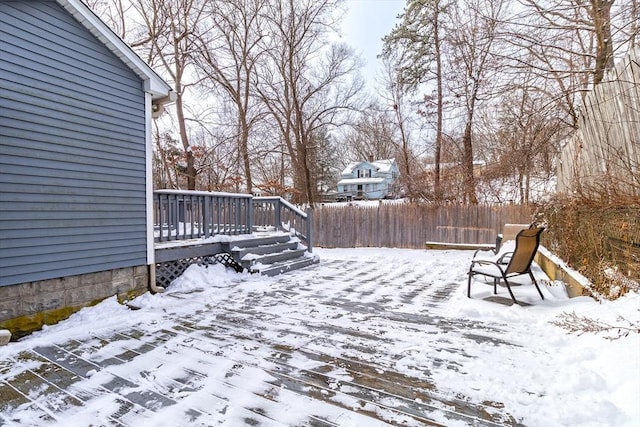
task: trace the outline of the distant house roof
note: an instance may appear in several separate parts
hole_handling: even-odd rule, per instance
[[[348,164],[342,172],[343,175],[350,174],[351,174],[356,167],[362,163],[363,162],[352,162]]]
[[[348,175],[352,173],[355,168],[364,163],[372,165],[377,168],[378,171],[384,173],[390,171],[392,167],[395,163],[395,159],[384,159],[382,160],[378,160],[370,162],[365,161],[357,162],[350,162],[342,172],[343,175]]]
[[[171,95],[173,94],[170,86],[118,36],[80,0],[55,0],[67,11],[119,58],[144,81],[144,90],[152,95],[152,98],[160,103],[164,103],[172,101]]]
[[[394,164],[395,164],[395,159],[386,159],[382,160],[377,160],[371,163],[376,166],[380,172],[389,172]]]

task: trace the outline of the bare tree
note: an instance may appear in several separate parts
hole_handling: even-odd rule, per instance
[[[146,52],[147,61],[154,66],[162,68],[163,74],[169,77],[176,95],[175,108],[178,131],[183,150],[186,166],[184,173],[187,183],[187,188],[191,190],[196,189],[196,172],[194,155],[189,138],[189,131],[187,125],[187,106],[189,99],[187,91],[200,83],[193,79],[193,56],[198,25],[202,15],[201,0],[132,0],[133,7],[137,13],[137,17],[142,20],[145,35],[138,49]]]
[[[342,166],[345,168],[350,161],[366,160],[370,158],[379,159],[386,159],[395,157],[396,153],[396,145],[394,141],[396,138],[394,126],[393,122],[389,116],[389,110],[391,107],[384,108],[377,104],[374,104],[363,110],[357,117],[355,123],[350,126],[344,133],[342,140],[346,150]]]
[[[458,105],[462,113],[462,122],[463,130],[462,139],[463,155],[462,160],[464,179],[463,193],[466,202],[474,204],[478,202],[475,188],[473,138],[474,121],[478,107],[483,100],[492,99],[492,87],[495,83],[497,67],[493,50],[501,15],[503,11],[503,0],[465,0],[457,3],[451,12],[453,23],[452,28],[449,33],[449,42],[451,46],[450,56],[448,60],[450,66],[448,83],[449,89],[458,101]]]
[[[613,66],[615,56],[624,52],[635,43],[638,32],[638,0],[616,2],[612,0],[519,0],[522,7],[504,21],[501,38],[516,48],[506,50],[504,56],[509,61],[509,74],[534,73],[540,78],[552,82],[554,87],[543,84],[549,103],[547,108],[555,108],[566,124],[575,129],[578,125],[578,112],[585,95],[592,86],[600,83],[607,69]]]
[[[264,63],[259,72],[257,87],[262,99],[281,135],[281,139],[289,154],[293,172],[294,186],[302,191],[295,201],[314,204],[315,185],[312,181],[312,152],[315,148],[313,134],[326,126],[341,124],[341,113],[356,107],[356,97],[363,85],[357,74],[359,64],[351,49],[341,44],[326,44],[326,37],[332,26],[331,15],[339,3],[334,0],[287,0],[272,2],[269,12],[269,27],[270,37],[265,40],[268,61]]]
[[[587,10],[592,19],[596,42],[595,64],[594,75],[594,85],[599,84],[603,79],[605,70],[612,68],[614,64],[613,49],[613,42],[611,30],[611,10],[614,0],[591,0],[591,7]]]
[[[397,77],[395,86],[398,90],[402,87],[415,89],[422,84],[435,81],[435,96],[424,96],[426,107],[423,111],[428,111],[433,98],[435,98],[435,112],[436,120],[434,156],[434,198],[440,201],[442,194],[440,180],[441,176],[440,168],[444,129],[443,125],[444,111],[443,64],[443,39],[441,34],[444,24],[443,15],[447,12],[449,1],[445,0],[407,0],[407,5],[403,13],[400,17],[402,21],[396,25],[390,34],[384,37],[384,47],[382,56],[388,61],[396,66]]]
[[[619,16],[621,20],[624,24],[620,26],[619,33],[621,34],[621,38],[626,41],[627,48],[630,50],[638,45],[638,38],[640,38],[640,0],[630,0],[626,2],[626,6]]]
[[[603,78],[605,70],[612,67],[614,62],[614,42],[611,29],[612,21],[611,10],[615,0],[557,0],[551,4],[543,0],[522,0],[523,4],[535,11],[542,20],[537,22],[545,34],[543,40],[569,40],[571,43],[543,43],[549,51],[560,49],[574,58],[582,56],[582,62],[591,65],[587,68],[593,76],[592,80],[594,85],[599,83]],[[531,15],[525,15],[525,26],[535,25],[537,21],[532,21]],[[571,69],[570,71],[581,71]]]
[[[240,178],[236,172],[237,147],[236,143],[235,132],[230,135],[225,133],[226,128],[220,127],[213,127],[212,129],[202,126],[197,129],[193,134],[191,138],[195,161],[196,170],[198,178],[198,189],[209,191],[235,191]]]
[[[567,136],[568,127],[558,118],[554,109],[545,108],[548,102],[543,90],[545,81],[541,81],[533,72],[528,75],[520,74],[518,79],[504,86],[504,92],[497,103],[481,112],[477,128],[476,157],[485,161],[486,167],[483,171],[480,185],[485,194],[485,200],[500,201],[516,201],[520,203],[529,203],[536,187],[542,191],[547,178],[554,173],[556,156],[559,151],[560,142]]]
[[[253,96],[256,67],[265,45],[260,43],[264,35],[263,24],[266,0],[225,0],[207,2],[205,15],[207,28],[202,33],[199,39],[201,59],[199,64],[205,76],[221,89],[234,105],[237,113],[237,147],[244,173],[246,191],[251,195],[253,188],[249,142],[252,128],[262,115],[260,108]]]
[[[171,135],[167,134],[161,135],[156,126],[154,134],[155,140],[153,168],[154,166],[153,175],[154,189],[173,189],[177,188],[176,182],[179,171],[179,159],[182,158],[181,152],[177,147]]]
[[[389,108],[387,115],[393,131],[392,143],[400,171],[400,180],[405,194],[411,199],[419,198],[424,200],[433,199],[434,194],[429,188],[433,183],[425,183],[423,179],[418,178],[424,174],[418,173],[419,162],[416,157],[416,143],[414,136],[420,128],[416,122],[418,110],[416,104],[411,99],[414,94],[414,85],[406,81],[394,68],[389,56],[383,56],[383,62],[386,73],[384,83],[384,90],[380,90],[380,96]],[[440,151],[439,146],[437,150],[437,172],[439,176]],[[439,185],[439,177],[433,185]]]
[[[130,26],[130,20],[126,15],[132,8],[130,2],[121,0],[85,0],[87,6],[100,16],[101,20],[107,24],[115,34],[127,42],[133,47],[137,40],[133,33],[135,26]]]
[[[200,83],[193,78],[194,42],[202,12],[202,0],[89,0],[88,4],[107,24],[168,81],[173,84],[173,88],[177,98],[171,109],[175,111],[177,126],[186,167],[180,173],[186,178],[187,189],[196,189],[196,174],[195,161],[189,138],[189,128],[186,122],[190,120],[189,103],[195,103],[194,97],[188,95],[189,90]],[[174,185],[180,186],[181,180],[175,180]],[[161,139],[166,136],[156,135]]]

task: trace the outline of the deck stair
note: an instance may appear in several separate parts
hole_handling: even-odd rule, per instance
[[[283,273],[306,267],[319,262],[319,259],[308,252],[306,247],[300,243],[298,239],[285,234],[280,234],[244,240],[240,240],[233,242],[230,249],[230,253],[235,260],[244,268],[253,273],[259,273],[263,275],[272,276]]]

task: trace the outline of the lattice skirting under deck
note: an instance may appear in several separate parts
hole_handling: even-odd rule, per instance
[[[239,272],[243,272],[243,268],[229,253],[221,253],[212,255],[188,258],[156,264],[156,284],[165,288],[169,286],[173,280],[182,275],[187,268],[192,264],[203,265],[222,264]]]

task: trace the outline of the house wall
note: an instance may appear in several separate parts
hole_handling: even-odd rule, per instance
[[[0,298],[16,289],[8,285],[32,283],[45,280],[126,269],[147,264],[145,175],[145,97],[142,80],[54,1],[25,1],[0,1],[0,163]]]
[[[338,197],[347,195],[350,196],[357,196],[359,192],[367,199],[379,199],[384,197],[388,192],[388,185],[385,181],[385,183],[365,183],[361,184],[363,190],[359,191],[357,184],[352,184],[338,185],[337,189],[338,193]]]

